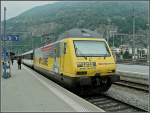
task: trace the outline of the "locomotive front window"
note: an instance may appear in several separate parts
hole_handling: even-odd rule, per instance
[[[103,41],[87,41],[87,40],[85,41],[81,40],[83,41],[79,40],[81,41],[74,41],[75,52],[77,56],[99,56],[103,57],[110,56],[110,53],[108,48],[105,42]]]

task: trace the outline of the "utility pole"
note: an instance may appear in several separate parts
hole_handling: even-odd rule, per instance
[[[148,39],[147,44],[148,42],[147,47],[147,61],[149,65],[150,55],[149,57],[149,53],[150,49],[149,51],[150,38],[149,35],[150,37],[150,30],[149,32],[150,28],[150,25],[148,23],[148,32],[147,41]]]
[[[149,59],[150,61],[149,57],[150,59],[149,54],[149,47],[150,39],[149,41],[150,36],[149,38],[150,34],[149,36],[150,33],[149,28],[149,24],[147,24],[148,28],[147,37],[147,61],[149,65]]]
[[[108,21],[107,30],[107,43],[109,44],[110,32],[111,23],[111,19],[108,18],[107,21]]]
[[[6,33],[6,7],[4,7],[4,35],[3,33],[4,37],[3,36],[4,39],[4,48],[5,46]]]
[[[149,18],[150,20],[149,15],[150,17],[149,12],[148,10],[148,20],[147,29],[148,27],[147,35],[148,33],[147,38],[147,62],[149,66],[150,58],[150,49],[149,51],[150,47],[149,49],[150,40],[150,36],[149,38],[150,34],[150,30],[149,27],[150,29],[149,22]],[[149,1],[148,3],[150,3]],[[149,9],[149,8],[148,7],[148,9]]]
[[[113,30],[115,31],[111,31],[108,33],[112,35],[113,42],[113,46],[114,48],[115,40],[116,39],[114,39],[117,31]]]
[[[132,27],[133,31],[133,35],[132,40],[133,40],[132,51],[132,59],[134,62],[135,58],[135,15],[134,6],[133,8],[133,14],[132,19],[133,17],[133,23]]]
[[[107,28],[107,43],[109,43],[109,32]]]
[[[2,63],[2,47],[1,47],[3,45],[1,44],[2,37],[0,36],[1,38],[0,38],[0,79],[2,74],[2,64],[1,63]],[[0,26],[1,26],[1,23]],[[0,33],[0,34],[2,34]],[[0,32],[1,32],[1,31]]]
[[[2,32],[2,28],[1,23],[0,21],[0,79],[2,75],[2,63],[1,65],[2,61],[2,45],[1,40],[2,42],[2,35],[1,37]],[[0,13],[1,15],[1,11],[0,9]],[[1,1],[0,4],[1,6]],[[1,18],[0,20],[1,22]]]
[[[122,39],[123,38],[121,34],[121,45],[123,45],[122,40]]]
[[[33,33],[31,31],[31,38],[32,46],[31,44],[32,48],[33,50],[34,48],[34,44],[33,46],[34,42],[33,37],[32,38]]]

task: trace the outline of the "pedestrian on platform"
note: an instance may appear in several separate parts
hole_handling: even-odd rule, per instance
[[[22,61],[21,57],[19,57],[17,62],[18,64],[18,69],[22,70],[21,69],[21,65]]]

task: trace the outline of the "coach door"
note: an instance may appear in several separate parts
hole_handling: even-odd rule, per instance
[[[59,66],[60,60],[59,62],[60,58],[59,59],[60,55],[59,52],[60,46],[59,48],[59,43],[55,45],[54,52],[54,59],[53,70],[55,73],[59,73],[60,69],[59,70],[60,64]]]
[[[60,46],[61,50],[60,54],[61,52],[60,57],[60,61],[61,69],[61,73],[63,73],[65,69],[65,61],[66,47],[66,43],[65,42],[61,42]]]

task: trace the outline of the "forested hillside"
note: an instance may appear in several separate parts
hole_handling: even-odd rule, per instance
[[[18,33],[22,38],[22,40],[26,42],[20,44],[26,45],[30,45],[32,41],[28,41],[33,37],[34,45],[35,47],[39,46],[43,38],[41,38],[43,34],[47,34],[52,41],[54,41],[59,37],[57,36],[67,30],[74,28],[84,28],[94,30],[101,34],[101,36],[105,38],[110,37],[110,45],[112,45],[112,41],[110,33],[110,31],[116,30],[118,32],[116,33],[121,33],[132,34],[133,30],[132,26],[133,22],[133,11],[135,15],[135,33],[137,34],[141,34],[147,36],[146,32],[148,29],[147,25],[148,21],[148,2],[131,2],[127,1],[121,2],[118,1],[114,2],[108,2],[94,1],[90,2],[90,1],[83,2],[79,1],[75,2],[71,1],[73,2],[59,2],[42,6],[39,6],[31,9],[14,18],[9,19],[7,22],[7,30],[8,34],[14,32],[21,32],[23,33]],[[146,37],[137,37],[136,41],[137,40],[138,40],[136,45],[141,47],[146,47],[147,42],[146,41]],[[125,38],[124,39],[124,44],[128,43],[132,44],[132,42],[131,38],[127,37]],[[119,46],[120,42],[120,38],[116,38],[115,46]],[[25,47],[22,47],[23,50],[26,51]],[[27,48],[30,50],[31,46]],[[32,36],[31,35],[32,32]]]

